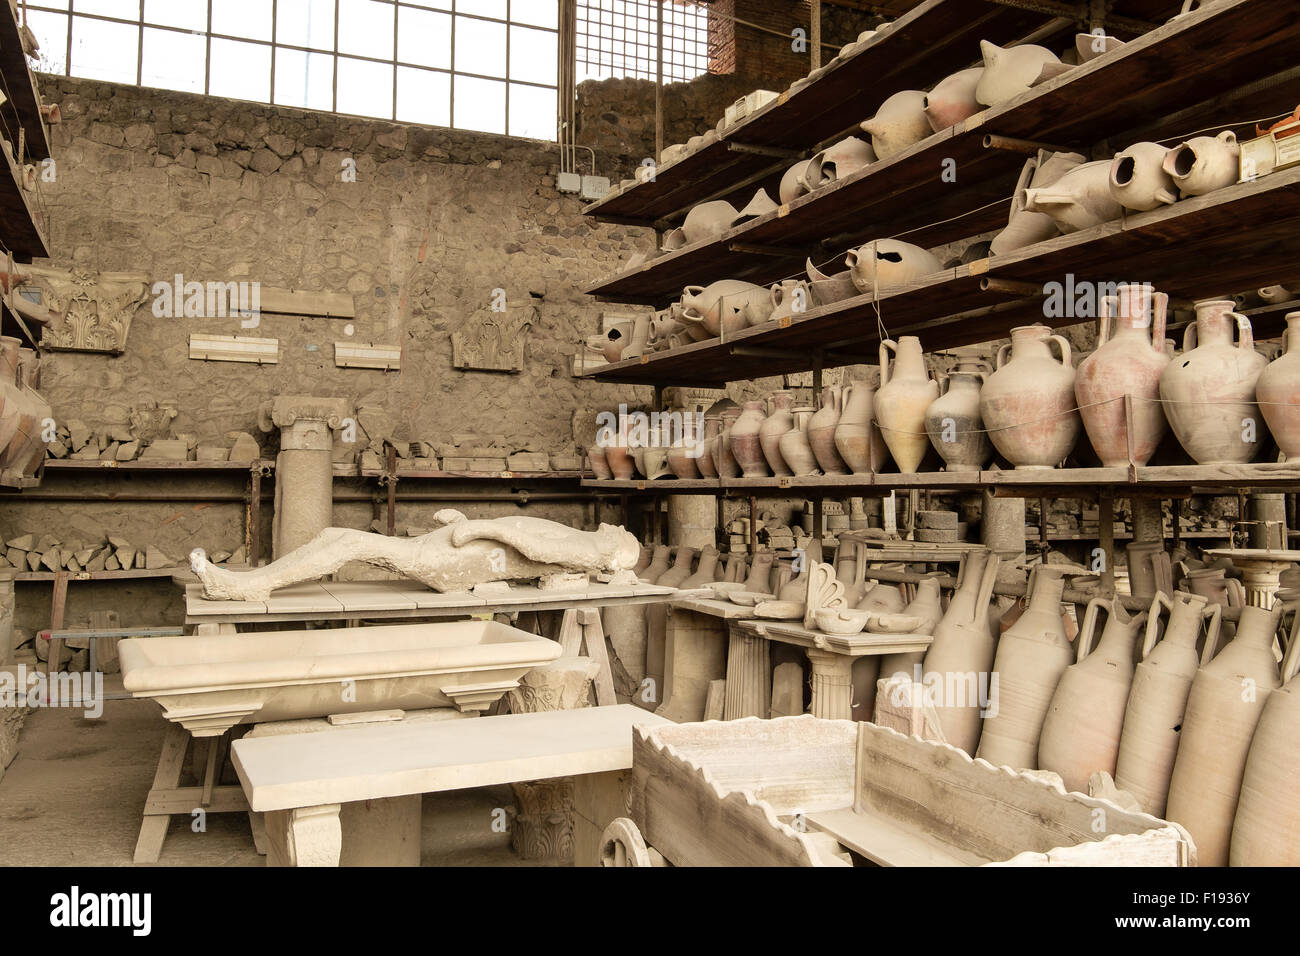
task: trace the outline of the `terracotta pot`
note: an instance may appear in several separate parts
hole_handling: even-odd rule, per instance
[[[1074,395],[1075,374],[1068,342],[1042,324],[1011,329],[1011,344],[1000,347],[995,363],[995,372],[988,377],[981,391],[980,413],[993,445],[1004,458],[1017,468],[1053,468],[1069,455],[1078,438],[1081,426]],[[1060,361],[1052,355],[1052,343],[1060,350]]]
[[[871,144],[857,137],[850,136],[819,152],[808,161],[803,174],[803,186],[810,193],[837,180],[846,178],[876,160],[876,155]]]
[[[1188,696],[1198,667],[1211,660],[1217,644],[1222,607],[1208,604],[1204,597],[1178,592],[1171,599],[1160,592],[1154,598],[1149,611],[1141,662],[1137,665],[1126,709],[1115,773],[1116,786],[1137,798],[1143,811],[1158,817],[1163,817]],[[1161,609],[1169,611],[1163,636],[1156,643]],[[1204,620],[1209,623],[1203,652],[1198,656],[1197,646]]]
[[[810,562],[805,560],[797,574],[784,583],[776,593],[778,601],[806,604],[808,591],[808,574]]]
[[[991,690],[989,672],[994,662],[995,638],[989,619],[989,606],[1000,560],[997,555],[982,551],[968,553],[963,560],[960,581],[951,598],[946,612],[935,629],[933,641],[925,654],[923,669],[927,698],[934,697],[937,716],[946,741],[972,755],[976,752],[981,726],[981,703],[978,692],[982,674],[986,686]]]
[[[794,419],[791,410],[794,399],[794,393],[789,391],[778,391],[771,394],[772,412],[764,421],[759,431],[759,440],[767,465],[775,476],[792,476],[793,472],[781,455],[779,445],[781,436],[794,427]]]
[[[661,586],[679,588],[692,574],[692,566],[697,553],[697,549],[683,546],[678,546],[672,567],[661,575],[655,583]]]
[[[980,42],[984,65],[984,73],[976,86],[976,99],[985,106],[995,106],[1020,96],[1045,78],[1068,69],[1051,50],[1032,44],[1022,44],[1006,49],[987,41]]]
[[[965,472],[978,471],[992,459],[993,449],[980,414],[980,393],[984,378],[992,372],[985,361],[962,359],[955,369],[940,379],[940,395],[925,411],[924,426],[930,442],[945,462],[945,469],[950,472]]]
[[[871,136],[873,149],[878,159],[883,160],[903,151],[927,138],[934,133],[926,112],[927,96],[922,90],[903,90],[893,94],[882,103],[874,117],[860,124],[862,130]]]
[[[803,160],[790,167],[782,177],[779,187],[779,195],[781,203],[787,204],[808,192],[803,178],[806,172],[809,160]]]
[[[782,457],[795,476],[807,476],[815,474],[818,469],[818,462],[807,437],[807,428],[814,411],[811,407],[806,406],[793,409],[794,426],[779,438],[779,450]]]
[[[1042,724],[1037,767],[1060,774],[1068,791],[1087,793],[1089,776],[1101,770],[1114,776],[1125,711],[1134,673],[1136,636],[1147,612],[1128,615],[1119,602],[1095,598],[1089,604],[1078,638],[1077,661],[1062,672]],[[1092,647],[1099,612],[1107,612],[1106,625],[1094,652]]]
[[[740,409],[731,408],[722,413],[722,429],[713,448],[715,466],[720,477],[733,478],[742,476],[740,465],[735,457],[731,445],[731,432],[741,413]]]
[[[621,480],[630,480],[636,475],[636,469],[632,451],[625,443],[620,444],[616,442],[605,447],[605,457],[614,478]]]
[[[670,568],[671,548],[666,545],[654,546],[650,565],[639,575],[639,580],[652,584],[656,584],[661,576]]]
[[[19,385],[18,359],[21,342],[17,337],[2,336],[0,340],[0,463],[2,465],[6,452],[18,433],[21,416],[21,389]]]
[[[699,552],[698,564],[694,573],[675,586],[685,589],[704,587],[715,582],[718,569],[719,554],[715,546],[707,546]]]
[[[897,584],[877,583],[870,587],[865,589],[863,596],[856,606],[857,610],[871,611],[887,614],[898,614],[903,612],[905,602]]]
[[[1160,555],[1164,561],[1164,545],[1162,540],[1155,542],[1131,542],[1126,548],[1129,593],[1133,596],[1150,601],[1160,589],[1156,569],[1156,556]]]
[[[730,202],[722,200],[697,203],[687,214],[681,226],[668,232],[664,237],[663,247],[668,250],[674,250],[721,235],[735,224],[740,215]]]
[[[1027,188],[1024,194],[1024,207],[1027,211],[1045,214],[1051,218],[1062,233],[1067,234],[1087,229],[1120,217],[1124,209],[1110,191],[1110,161],[1103,160],[1075,166],[1061,176],[1050,186]]]
[[[1178,190],[1172,178],[1163,167],[1170,149],[1157,143],[1141,142],[1115,154],[1110,166],[1109,187],[1112,197],[1125,208],[1136,211],[1149,211],[1178,201]]]
[[[923,622],[917,629],[917,633],[933,635],[943,615],[938,580],[930,578],[917,583],[916,597],[904,607],[902,614],[921,618]],[[879,676],[883,679],[902,673],[915,681],[917,665],[922,665],[925,657],[925,650],[885,655],[880,660]]]
[[[1171,362],[1160,378],[1159,390],[1172,431],[1188,454],[1199,464],[1242,463],[1255,459],[1268,439],[1256,400],[1256,383],[1268,362],[1254,349],[1250,320],[1234,312],[1232,300],[1209,300],[1196,303],[1196,324],[1188,326],[1184,334],[1184,353]],[[1233,344],[1233,325],[1239,330],[1239,343]]]
[[[1183,583],[1191,593],[1206,598],[1209,603],[1226,607],[1230,606],[1228,587],[1224,568],[1209,568],[1190,571],[1183,577]]]
[[[770,293],[766,288],[744,281],[727,279],[717,281],[707,286],[688,286],[684,289],[682,298],[683,316],[687,322],[698,322],[714,336],[733,333],[749,327],[751,311],[765,302],[770,302]]]
[[[721,415],[706,415],[704,436],[699,448],[699,454],[695,462],[696,467],[703,478],[717,478],[718,474],[715,462],[714,452],[721,430]]]
[[[990,249],[993,255],[1005,255],[1016,250],[1059,235],[1060,231],[1052,217],[1039,212],[1031,212],[1025,208],[1026,192],[1030,187],[1041,189],[1052,185],[1067,172],[1086,161],[1086,157],[1077,153],[1051,152],[1041,149],[1037,156],[1027,160],[1013,194],[1008,224],[991,242]]]
[[[1170,150],[1163,162],[1163,171],[1170,176],[1184,197],[1201,195],[1235,184],[1240,176],[1240,150],[1235,133],[1230,130],[1225,130],[1216,136],[1201,136],[1190,139]]]
[[[770,593],[772,568],[774,555],[768,551],[761,551],[754,555],[748,574],[745,580],[745,590],[758,593]]]
[[[1159,400],[1161,376],[1171,361],[1164,349],[1168,295],[1151,292],[1149,286],[1133,284],[1118,285],[1118,313],[1112,318],[1113,305],[1109,298],[1102,298],[1097,349],[1080,361],[1075,378],[1075,394],[1082,423],[1095,452],[1105,466],[1127,465],[1131,457],[1136,465],[1146,465],[1167,431],[1166,415]]]
[[[1284,336],[1284,350],[1281,356],[1266,366],[1256,381],[1256,395],[1260,412],[1279,448],[1288,460],[1300,455],[1300,312],[1291,312],[1286,315],[1287,330]]]
[[[1075,49],[1081,64],[1086,63],[1123,46],[1125,42],[1115,37],[1107,35],[1103,32],[1076,33]]]
[[[961,70],[943,79],[924,97],[923,110],[931,130],[938,133],[979,112],[983,108],[976,97],[976,90],[984,72],[983,67]]]
[[[844,585],[844,596],[847,607],[855,608],[865,595],[866,589],[859,575],[859,545],[851,539],[841,538],[835,560],[836,579]]]
[[[587,447],[588,458],[594,477],[599,480],[608,480],[614,477],[606,458],[605,449],[598,444]]]
[[[939,385],[928,377],[919,339],[913,336],[902,336],[898,342],[886,339],[880,344],[881,385],[876,394],[874,405],[875,415],[885,443],[901,473],[915,473],[929,446],[929,440],[925,428],[925,412],[938,396]],[[895,358],[891,368],[889,353],[894,352]]]
[[[1230,844],[1229,863],[1233,866],[1300,866],[1300,763],[1300,748],[1296,744],[1296,728],[1300,726],[1300,681],[1296,675],[1300,668],[1300,642],[1294,630],[1281,669],[1282,687],[1269,695],[1252,738],[1243,776]]]
[[[766,419],[763,401],[751,401],[744,404],[742,413],[731,427],[729,437],[731,454],[740,466],[742,477],[766,477],[770,474],[760,441],[760,430]]]
[[[769,312],[764,321],[777,320],[806,312],[811,306],[812,294],[808,283],[801,280],[787,279],[771,286],[769,291],[771,300]]]
[[[1061,611],[1061,597],[1064,589],[1063,570],[1041,565],[1033,573],[1028,607],[999,639],[993,670],[998,676],[996,711],[984,719],[977,755],[997,766],[1007,766],[1016,769],[1035,769],[1043,724],[1059,680],[1074,659],[1074,651],[1066,633]]]
[[[685,412],[682,419],[682,435],[670,445],[667,451],[667,465],[678,479],[690,480],[700,478],[699,463],[703,456],[703,440],[697,433],[697,421],[693,414]]]
[[[852,273],[847,269],[833,275],[822,273],[808,258],[806,268],[814,306],[828,305],[858,295],[858,290],[852,279]]]
[[[849,473],[848,467],[837,451],[835,441],[835,435],[840,416],[841,389],[828,385],[822,390],[822,404],[809,421],[807,430],[808,440],[823,473],[829,475],[845,475]]]
[[[856,288],[863,293],[873,292],[873,288],[882,290],[900,285],[918,278],[942,271],[942,262],[927,250],[913,244],[891,239],[883,239],[870,242],[847,252],[846,261]]]
[[[1250,606],[1243,608],[1234,639],[1197,672],[1191,686],[1169,789],[1165,818],[1183,825],[1193,838],[1200,866],[1222,866],[1228,864],[1231,833],[1252,738],[1270,695],[1282,685],[1272,649],[1281,609],[1267,610]],[[1294,748],[1294,726],[1290,731]]]
[[[887,448],[879,428],[875,421],[874,411],[876,390],[870,381],[858,380],[849,385],[844,391],[840,417],[834,432],[834,442],[839,455],[855,475],[882,471],[887,461]]]

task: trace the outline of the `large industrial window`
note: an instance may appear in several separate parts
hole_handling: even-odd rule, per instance
[[[364,116],[551,140],[556,138],[558,33],[558,0],[33,0],[26,5],[28,22],[41,45],[39,69],[47,72]]]
[[[657,39],[657,7],[662,3],[663,13],[664,81],[669,82],[687,81],[706,73],[709,67],[708,30],[708,8],[702,4],[677,0],[577,0],[577,81],[618,77],[656,79]]]

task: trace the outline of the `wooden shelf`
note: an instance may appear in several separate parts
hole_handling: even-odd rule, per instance
[[[1076,31],[1074,23],[1048,13],[985,0],[925,0],[898,18],[888,30],[870,39],[846,58],[836,58],[819,77],[796,90],[783,92],[776,100],[725,132],[720,141],[657,171],[655,180],[635,185],[587,207],[587,214],[604,221],[649,225],[675,220],[697,202],[751,192],[804,155],[811,155],[815,145],[857,132],[857,123],[873,115],[884,100],[898,90],[928,88],[948,74],[978,63],[980,39],[1006,45],[1032,36],[1035,41],[1059,46]],[[1110,31],[1131,37],[1179,12],[1177,0],[1118,0],[1111,17],[1139,18],[1140,24],[1119,23]]]
[[[597,282],[586,291],[608,301],[667,305],[688,284],[705,284],[719,278],[747,279],[764,285],[803,272],[807,256],[833,273],[848,247],[883,236],[901,237],[928,248],[997,229],[1006,222],[1008,201],[1026,157],[1024,150],[1003,148],[1007,139],[1087,152],[1104,131],[1116,147],[1170,131],[1179,134],[1219,123],[1235,125],[1243,136],[1252,134],[1252,124],[1240,120],[1289,111],[1300,98],[1300,75],[1253,91],[1255,85],[1294,65],[1292,52],[1300,38],[1300,20],[1287,0],[1234,0],[1168,24],[1032,90],[1012,102],[985,111],[894,156],[719,236],[666,254]],[[954,163],[958,182],[944,185],[938,177],[947,161]],[[1253,92],[1224,99],[1227,87]],[[1216,56],[1203,55],[1212,45]]]
[[[444,471],[433,469],[405,469],[399,468],[395,476],[400,480],[490,480],[503,481],[518,480],[541,481],[575,481],[588,476],[589,473],[573,471],[555,472],[514,471],[488,472],[470,472]],[[341,465],[335,464],[334,478],[375,478],[384,477],[387,473],[381,469],[360,469],[355,466]]]
[[[18,130],[11,125],[16,121],[25,133],[26,149],[29,159],[37,162],[50,156],[50,149],[47,127],[40,113],[41,99],[26,56],[23,52],[17,15],[8,1],[0,13],[0,81],[9,100],[0,110],[5,123],[14,138]]]
[[[268,460],[258,462],[141,460],[113,461],[64,459],[48,459],[44,462],[46,471],[81,471],[131,473],[170,472],[186,471],[195,472],[248,472],[256,465],[274,469],[274,462]]]
[[[927,349],[980,343],[1003,337],[1015,325],[1041,322],[1059,327],[1089,320],[1085,317],[1044,315],[1043,286],[1074,276],[1076,282],[1145,281],[1176,298],[1196,300],[1269,283],[1285,284],[1300,277],[1300,168],[1294,168],[1145,213],[1135,214],[1079,232],[1051,239],[1004,256],[995,256],[885,290],[876,298],[864,295],[743,330],[735,335],[607,365],[585,376],[594,380],[633,384],[709,385],[806,370],[819,350],[825,366],[875,362],[881,327],[890,336],[919,335]],[[990,280],[1013,280],[1035,294],[1005,294],[988,287]]]
[[[1098,488],[1112,488],[1116,497],[1124,497],[1127,492],[1193,489],[1243,491],[1258,488],[1282,488],[1300,491],[1300,462],[1230,465],[1177,465],[1117,467],[997,470],[974,472],[934,472],[903,475],[886,473],[833,476],[704,479],[618,480],[583,479],[582,487],[597,490],[655,494],[708,494],[728,496],[802,496],[806,493],[834,496],[864,495],[911,489],[955,492],[988,490],[1011,497],[1094,497]]]
[[[0,171],[0,243],[12,253],[17,261],[28,262],[37,257],[46,257],[50,256],[46,232],[46,227],[38,193],[26,190],[21,186],[22,172],[15,162],[6,155]]]

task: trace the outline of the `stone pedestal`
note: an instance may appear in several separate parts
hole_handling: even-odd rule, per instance
[[[771,694],[771,678],[770,645],[768,641],[733,626],[730,631],[726,670],[726,692],[723,719],[731,720],[747,717],[767,718]]]
[[[1016,566],[1025,564],[1025,501],[1020,498],[998,498],[984,491],[981,525],[981,543],[1003,559],[998,572],[998,581],[1023,580],[1023,574]]]
[[[1286,517],[1285,498],[1284,494],[1264,493],[1253,493],[1248,496],[1248,547],[1275,550],[1287,549],[1289,545],[1286,539]]]
[[[673,495],[668,498],[667,512],[668,516],[668,542],[673,545],[699,548],[716,545],[717,507],[715,498],[705,495]]]
[[[259,427],[268,432],[277,427],[281,430],[281,449],[277,459],[272,548],[272,558],[278,558],[308,542],[319,532],[332,525],[333,480],[332,467],[334,430],[340,429],[352,413],[349,403],[343,399],[302,396],[279,396],[261,408]]]
[[[724,677],[726,672],[726,625],[716,617],[671,606],[668,610],[665,651],[664,702],[654,713],[678,723],[703,721],[710,682]]]
[[[810,712],[818,718],[852,720],[852,672],[853,658],[845,655],[809,647],[806,652],[812,667],[811,683],[812,693]]]
[[[512,815],[511,828],[512,847],[523,859],[544,861],[557,864],[573,862],[574,856],[574,781],[571,776],[511,784],[519,806]],[[507,693],[511,713],[527,713],[544,711],[577,709],[587,706],[591,682],[600,668],[596,662],[584,657],[565,657],[534,669],[521,679],[519,687]]]
[[[1134,498],[1131,502],[1134,542],[1165,542],[1162,501],[1158,498]]]

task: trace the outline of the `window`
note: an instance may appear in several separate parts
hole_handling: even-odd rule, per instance
[[[32,0],[26,5],[28,22],[41,45],[38,69],[47,72],[394,120],[555,140],[558,72],[558,0]]]
[[[663,74],[665,82],[688,81],[709,71],[708,10],[705,4],[670,0],[577,0],[577,80],[629,77],[655,80],[657,67],[657,6],[663,2]]]

